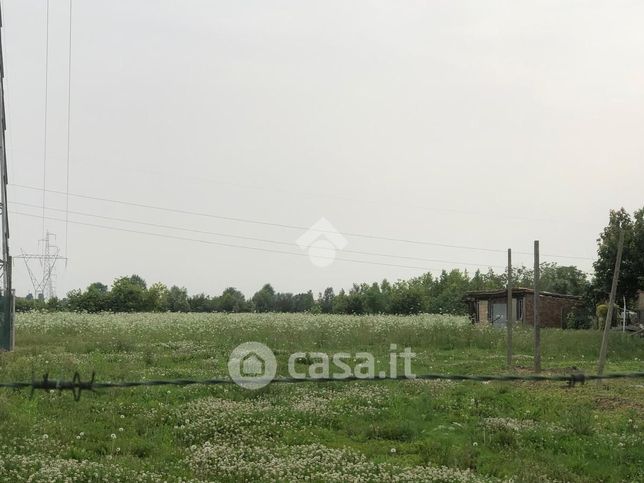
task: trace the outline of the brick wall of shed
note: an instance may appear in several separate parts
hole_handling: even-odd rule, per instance
[[[559,298],[550,296],[546,296],[540,295],[540,327],[561,328],[565,326],[565,321],[566,315],[580,302],[574,299]],[[533,318],[534,296],[530,294],[525,296],[524,301],[524,322],[529,325],[533,325]]]

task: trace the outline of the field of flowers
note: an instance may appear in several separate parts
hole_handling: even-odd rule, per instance
[[[215,481],[441,481],[644,481],[644,380],[589,383],[569,388],[564,383],[515,383],[429,382],[408,380],[289,384],[273,384],[254,392],[231,385],[113,389],[84,394],[78,403],[68,394],[0,390],[0,481],[66,482],[107,481],[192,482]],[[464,318],[435,315],[409,316],[343,316],[292,314],[26,314],[17,315],[17,351],[0,354],[0,381],[31,380],[32,372],[70,379],[76,370],[86,379],[94,370],[99,381],[227,377],[228,354],[240,342],[259,341],[274,349],[281,374],[292,352],[372,352],[378,369],[387,369],[390,344],[414,350],[413,372],[478,373],[506,373],[504,332],[470,325]],[[593,331],[543,330],[543,364],[547,373],[569,372],[573,366],[589,373],[595,369],[600,335]],[[607,371],[644,371],[644,339],[612,334]],[[528,373],[532,364],[530,330],[515,331],[516,372]]]

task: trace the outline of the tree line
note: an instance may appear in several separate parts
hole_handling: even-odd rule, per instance
[[[107,311],[120,312],[300,312],[346,314],[401,314],[434,313],[464,314],[468,311],[463,299],[466,292],[475,290],[502,289],[507,285],[507,274],[494,272],[491,268],[486,273],[479,270],[473,273],[455,269],[436,276],[429,273],[406,280],[354,284],[349,290],[328,288],[316,295],[311,291],[296,294],[277,292],[270,284],[266,284],[249,298],[234,287],[227,288],[219,295],[195,294],[190,296],[185,288],[155,283],[149,286],[143,278],[137,275],[121,277],[114,281],[111,288],[100,282],[93,283],[84,290],[72,290],[63,299],[37,300],[29,297],[17,299],[16,310],[25,311],[34,309],[97,312]],[[632,217],[624,208],[610,211],[609,222],[598,238],[598,255],[594,265],[594,275],[591,280],[575,266],[564,266],[553,263],[542,263],[540,269],[540,290],[582,296],[589,313],[594,313],[596,305],[608,299],[616,255],[620,228],[626,233],[617,297],[618,301],[625,297],[633,306],[639,290],[644,290],[644,208],[635,211]],[[513,274],[513,285],[519,287],[533,287],[533,270],[520,266]]]
[[[141,276],[135,275],[120,277],[113,282],[111,288],[100,282],[91,283],[85,290],[71,290],[64,299],[36,300],[32,298],[18,299],[17,310],[22,311],[34,309],[99,312],[303,312],[345,314],[403,314],[434,313],[465,314],[467,309],[463,297],[468,290],[501,289],[505,286],[507,277],[506,273],[497,273],[490,269],[486,272],[476,271],[472,276],[466,271],[455,269],[435,277],[430,273],[406,280],[354,284],[349,290],[340,289],[337,293],[331,286],[315,296],[313,292],[293,293],[277,292],[268,282],[249,299],[240,291],[233,287],[226,288],[220,295],[211,296],[203,293],[189,295],[186,288],[155,283],[149,286]],[[589,285],[583,272],[574,267],[545,262],[542,266],[542,290],[583,296]],[[514,283],[519,286],[532,286],[532,270],[521,267],[516,271]]]

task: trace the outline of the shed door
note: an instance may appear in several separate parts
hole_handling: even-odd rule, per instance
[[[492,304],[491,318],[491,322],[496,326],[500,326],[505,327],[507,320],[507,303],[498,303],[496,302]]]

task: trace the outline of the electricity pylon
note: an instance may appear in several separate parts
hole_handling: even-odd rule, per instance
[[[39,299],[47,300],[56,295],[55,290],[55,268],[57,260],[67,260],[67,258],[59,255],[60,249],[52,243],[56,235],[47,231],[45,237],[39,241],[41,245],[41,253],[37,254],[27,254],[23,252],[14,258],[24,260],[34,291],[34,296]],[[29,263],[33,260],[36,260],[40,262],[41,273],[37,274]]]

